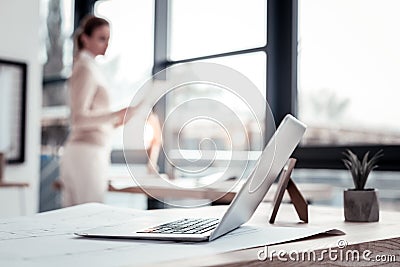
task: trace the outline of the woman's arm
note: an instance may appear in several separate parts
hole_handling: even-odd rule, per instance
[[[157,161],[158,161],[160,151],[162,143],[162,133],[160,123],[158,116],[154,113],[151,113],[148,119],[147,123],[149,123],[153,129],[153,138],[149,151],[149,161],[147,165],[147,169],[148,173],[157,173],[158,169]]]

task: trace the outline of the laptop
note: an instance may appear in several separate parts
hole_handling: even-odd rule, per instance
[[[138,230],[134,230],[133,225],[121,227],[120,225],[112,226],[100,227],[76,233],[75,234],[83,237],[106,238],[142,239],[153,240],[188,241],[192,242],[201,241],[211,241],[239,227],[250,219],[258,206],[277,177],[283,168],[300,141],[306,129],[305,125],[290,114],[287,114],[264,149],[254,169],[240,189],[224,214],[221,219],[211,218],[186,218],[177,220],[159,225],[149,225],[149,227]]]

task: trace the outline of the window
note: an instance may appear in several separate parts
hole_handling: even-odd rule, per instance
[[[395,117],[399,112],[396,104],[398,83],[395,73],[399,66],[399,53],[395,47],[398,42],[396,33],[397,17],[394,13],[398,5],[396,0],[385,0],[379,5],[370,0],[333,1],[295,0],[285,2],[277,0],[235,1],[156,0],[143,2],[126,1],[123,11],[115,12],[119,18],[133,18],[132,13],[139,9],[127,5],[147,5],[146,17],[149,26],[155,19],[154,58],[153,53],[152,25],[147,27],[148,33],[149,55],[141,66],[146,66],[142,73],[148,73],[154,59],[153,73],[172,65],[186,62],[203,61],[221,63],[239,70],[250,78],[267,98],[277,122],[288,112],[295,114],[309,126],[305,139],[294,155],[299,158],[298,167],[317,168],[344,168],[340,160],[343,149],[349,147],[362,154],[366,151],[385,147],[385,157],[380,166],[384,169],[398,169],[396,159],[399,149],[400,126]],[[100,6],[111,6],[124,1],[97,1],[96,12],[108,16]],[[173,106],[169,100],[163,102],[161,111],[168,112]],[[126,38],[126,32],[136,32],[133,26],[122,33]],[[128,10],[129,16],[119,15]]]
[[[341,0],[330,0],[321,2],[317,0],[301,0],[299,10],[299,117],[309,125],[304,144],[323,146],[328,145],[365,145],[370,144],[395,145],[400,143],[400,123],[398,116],[400,109],[398,102],[400,95],[399,87],[400,83],[397,73],[400,68],[400,51],[398,45],[400,41],[400,36],[395,33],[400,22],[396,12],[400,7],[400,3],[395,0],[388,0],[380,1],[378,6],[376,1],[353,0],[349,1]]]
[[[208,59],[202,60],[200,61],[215,63],[224,65],[238,71],[243,74],[253,82],[257,87],[262,95],[266,98],[266,81],[267,61],[267,57],[265,52],[256,52],[250,53],[240,54],[232,56],[219,57]]]
[[[266,0],[254,0],[250,1],[238,0],[220,0],[216,1],[210,0],[172,0],[170,7],[170,47],[169,60],[178,60],[216,54],[233,51],[265,46],[266,42]]]
[[[129,0],[115,0],[111,1],[97,1],[95,5],[95,14],[110,20],[111,36],[106,56],[101,62],[105,73],[109,82],[110,94],[112,101],[113,108],[118,109],[130,104],[133,96],[144,81],[151,77],[153,64],[154,30],[154,2],[146,0],[131,1]],[[123,126],[116,131],[112,146],[114,150],[121,150],[123,147]],[[140,140],[132,139],[133,140],[125,149],[136,149],[142,145],[133,141],[142,142]],[[130,123],[135,124],[135,117]]]
[[[400,68],[399,35],[395,33],[400,20],[395,12],[400,6],[396,0],[373,1],[351,0],[352,1],[336,0],[319,1],[315,0],[299,0],[298,32],[298,116],[309,126],[302,147],[297,155],[301,159],[298,163],[304,167],[331,168],[344,168],[341,161],[343,149],[350,148],[361,155],[369,150],[376,151],[383,147],[385,156],[380,163],[380,170],[398,170],[398,158],[400,139],[400,124],[397,118],[400,111],[398,103],[400,82],[396,74]]]
[[[266,0],[246,1],[242,0],[232,1],[222,0],[224,1],[170,0],[169,4],[168,23],[168,43],[165,58],[168,66],[185,62],[207,62],[221,64],[240,72],[252,81],[260,91],[261,97],[266,98],[267,57],[266,53],[267,31],[267,4]],[[170,145],[172,156],[180,153],[174,153],[176,149],[181,149],[183,154],[190,155],[194,152],[206,154],[214,150],[216,151],[216,157],[212,167],[220,168],[227,167],[222,162],[225,154],[231,150],[252,150],[256,153],[262,150],[264,142],[263,138],[257,138],[261,133],[250,118],[248,111],[241,101],[226,90],[210,85],[198,85],[182,88],[167,95],[165,104],[166,116],[175,110],[178,104],[194,98],[205,97],[218,101],[237,114],[244,123],[249,136],[250,147],[234,140],[245,140],[239,127],[234,126],[229,133],[220,125],[214,121],[199,119],[185,125],[184,130],[181,129],[183,122],[175,122],[164,139],[170,141],[179,139],[179,144],[175,141],[176,147]],[[213,142],[203,142],[205,137],[211,138]],[[232,116],[230,125],[234,125],[235,118]],[[193,108],[202,108],[193,106]]]

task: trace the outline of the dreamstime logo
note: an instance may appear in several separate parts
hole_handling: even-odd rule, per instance
[[[254,151],[260,155],[263,148],[264,141],[269,139],[275,131],[275,124],[271,110],[260,90],[244,75],[233,69],[219,64],[201,62],[180,64],[166,69],[156,74],[141,86],[131,102],[131,106],[140,105],[135,115],[135,124],[125,124],[123,132],[124,155],[130,172],[135,182],[140,185],[140,178],[144,172],[132,165],[125,153],[127,149],[134,140],[149,140],[147,122],[155,108],[162,106],[165,113],[161,121],[161,140],[160,157],[164,158],[170,173],[178,173],[180,177],[193,178],[191,179],[169,179],[157,172],[154,174],[160,177],[158,186],[180,189],[215,186],[232,176],[237,177],[237,183],[248,176],[251,171],[256,168]],[[260,185],[250,183],[249,191],[255,191]],[[142,141],[142,151],[149,151],[149,145]],[[196,178],[206,176],[212,174],[212,179],[201,180]],[[211,202],[223,197],[225,193],[214,197]],[[197,183],[187,183],[196,179]],[[152,170],[157,170],[157,166],[153,166]],[[164,202],[164,199],[157,199]]]
[[[270,250],[267,245],[261,250],[257,251],[257,256],[258,260],[263,261],[269,260],[270,261],[276,260],[285,262],[290,261],[296,262],[297,261],[310,261],[314,262],[329,261],[336,261],[357,262],[361,261],[382,262],[396,262],[396,255],[373,255],[372,251],[367,249],[367,250],[360,251],[355,249],[345,249],[348,245],[346,240],[341,239],[337,243],[337,247],[332,248],[324,249],[317,253],[315,250],[296,251],[296,250],[287,251],[283,250]]]

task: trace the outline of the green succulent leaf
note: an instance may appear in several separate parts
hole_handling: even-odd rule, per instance
[[[343,153],[346,158],[342,159],[345,166],[350,172],[352,176],[355,187],[355,189],[359,190],[363,190],[366,184],[369,175],[372,171],[378,167],[377,163],[380,158],[383,157],[383,150],[380,150],[374,155],[369,160],[370,153],[369,151],[364,155],[362,161],[359,160],[356,154],[354,154],[351,150],[347,149]]]

